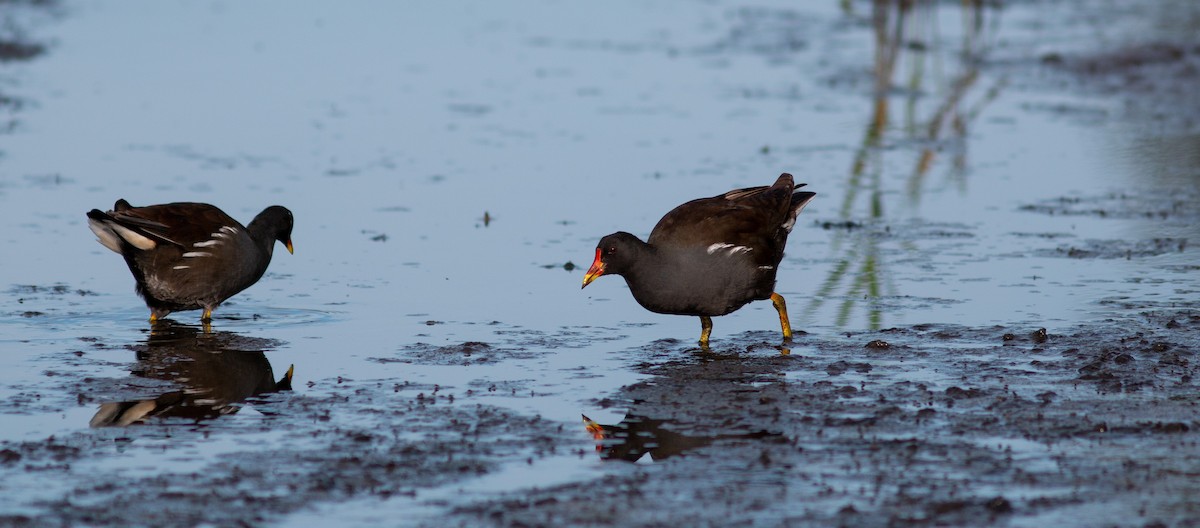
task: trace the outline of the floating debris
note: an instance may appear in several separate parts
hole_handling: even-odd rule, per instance
[[[572,262],[569,261],[563,264],[546,264],[541,266],[542,268],[547,269],[551,269],[560,268],[569,272],[576,270],[578,266]]]

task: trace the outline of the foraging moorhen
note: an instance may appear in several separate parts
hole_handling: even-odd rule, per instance
[[[292,389],[294,367],[289,367],[281,379],[277,380],[263,350],[274,347],[272,341],[228,332],[210,331],[165,320],[156,325],[143,343],[132,345],[137,361],[130,373],[136,377],[171,382],[176,388],[151,397],[103,403],[89,422],[90,427],[123,426],[146,422],[151,417],[192,419],[198,422],[231,414],[239,410],[238,404],[253,397]]]
[[[811,192],[797,192],[791,174],[783,173],[773,185],[734,190],[718,196],[690,201],[667,213],[654,228],[646,242],[627,232],[617,232],[602,238],[596,249],[595,259],[583,280],[583,288],[603,274],[614,274],[624,277],[636,301],[645,308],[656,313],[700,316],[702,324],[700,346],[707,346],[712,326],[711,317],[731,313],[751,301],[770,299],[778,312],[785,341],[792,337],[784,297],[774,292],[777,267],[782,258],[787,238],[800,212],[816,194]]]
[[[154,322],[174,311],[203,309],[202,321],[209,321],[213,310],[225,300],[257,282],[268,267],[276,240],[282,242],[291,254],[293,248],[290,238],[293,225],[293,213],[281,206],[271,206],[262,211],[245,227],[216,207],[201,203],[173,203],[135,208],[122,198],[115,203],[113,210],[106,212],[95,209],[87,213],[89,226],[103,246],[123,255],[137,283],[136,290],[152,311],[150,321]]]

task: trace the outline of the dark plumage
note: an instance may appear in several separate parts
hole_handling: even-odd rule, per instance
[[[151,309],[151,322],[175,311],[203,309],[202,321],[210,321],[212,311],[225,300],[257,282],[269,265],[275,241],[283,242],[289,253],[293,250],[290,238],[293,225],[293,213],[281,206],[271,206],[262,211],[245,227],[216,207],[201,203],[173,203],[135,208],[123,199],[118,200],[111,211],[105,212],[95,209],[87,213],[89,226],[104,246],[123,255],[136,281],[136,291]]]
[[[780,435],[765,431],[743,434],[707,434],[695,436],[677,432],[674,424],[668,420],[656,419],[629,412],[618,424],[606,425],[593,421],[584,414],[582,418],[587,432],[591,434],[596,442],[596,450],[602,460],[623,460],[634,463],[649,453],[653,461],[659,461],[708,446],[719,440],[734,439],[761,439]],[[712,454],[720,454],[722,450],[714,450]]]
[[[603,273],[624,276],[634,297],[644,308],[657,313],[700,316],[702,323],[701,345],[707,346],[713,317],[731,313],[751,301],[771,299],[779,314],[784,337],[790,340],[791,330],[783,297],[774,292],[777,268],[783,256],[787,238],[800,212],[816,194],[811,192],[796,192],[792,176],[784,172],[772,186],[734,190],[718,196],[690,201],[667,213],[654,228],[646,243],[629,233],[619,232],[604,237],[597,246],[595,260],[582,281],[584,288]]]
[[[137,377],[167,381],[178,387],[151,398],[103,403],[89,423],[92,427],[124,426],[143,422],[152,417],[184,418],[199,421],[218,417],[236,412],[238,403],[252,397],[292,389],[294,368],[289,367],[281,379],[275,380],[272,367],[262,350],[273,345],[270,340],[217,331],[205,331],[201,328],[163,321],[150,332],[145,342],[133,345],[137,361],[131,373]]]

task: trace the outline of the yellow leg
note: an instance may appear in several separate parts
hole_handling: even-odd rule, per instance
[[[783,335],[785,341],[790,341],[792,338],[792,332],[787,312],[787,309],[785,299],[777,293],[772,293],[770,297],[774,306],[778,312]]]
[[[211,317],[212,311],[211,309],[205,308],[201,320],[207,322],[207,321],[211,321]]]
[[[153,324],[157,322],[158,321],[158,317],[156,313],[152,312],[149,319],[150,323]]]
[[[699,343],[702,347],[707,348],[709,345],[709,339],[712,329],[712,321],[710,317],[701,315],[702,331]]]

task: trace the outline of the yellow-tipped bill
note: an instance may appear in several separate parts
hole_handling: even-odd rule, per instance
[[[604,430],[602,426],[585,415],[581,415],[587,432],[591,434],[595,440],[604,440]]]
[[[601,258],[602,249],[597,248],[594,261],[584,277],[581,289],[585,287],[605,272],[605,266]]]
[[[293,246],[292,242],[289,238],[284,244],[289,253],[290,254],[294,254]]]

